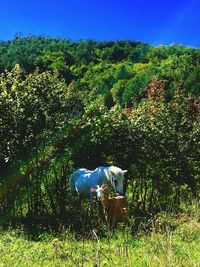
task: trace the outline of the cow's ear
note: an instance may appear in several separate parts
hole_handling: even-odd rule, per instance
[[[122,173],[125,174],[129,171],[127,170],[122,170]]]
[[[96,189],[92,188],[91,187],[91,192],[96,193],[98,191]]]

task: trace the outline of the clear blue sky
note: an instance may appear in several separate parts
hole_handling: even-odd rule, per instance
[[[60,37],[69,38],[73,40],[85,39],[106,40],[124,39],[137,40],[150,43],[155,45],[177,43],[196,47],[200,47],[200,0],[164,0],[160,1],[146,0],[54,0],[11,0],[0,0],[0,40],[7,40],[13,38],[16,32],[20,32],[24,35],[30,34],[35,35],[49,35],[53,37]]]

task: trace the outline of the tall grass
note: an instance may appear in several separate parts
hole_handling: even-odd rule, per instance
[[[136,235],[132,235],[129,227],[121,225],[118,230],[114,232],[104,229],[104,235],[100,234],[94,229],[85,233],[85,237],[76,235],[70,231],[64,228],[58,233],[44,233],[38,236],[36,240],[32,240],[27,233],[18,229],[13,230],[1,231],[0,242],[0,253],[1,257],[0,266],[67,266],[72,267],[76,266],[87,267],[91,266],[146,267],[168,266],[173,267],[200,267],[200,224],[197,216],[186,214],[177,217],[165,214],[161,214],[151,221],[151,229],[148,233],[141,230]]]

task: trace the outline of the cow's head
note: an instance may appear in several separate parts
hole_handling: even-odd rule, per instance
[[[111,167],[110,173],[111,175],[111,180],[110,178],[111,184],[113,187],[117,195],[123,195],[124,193],[124,178],[125,180],[124,176],[127,171],[128,170],[123,170],[117,167]]]
[[[100,187],[98,184],[96,189],[92,188],[91,187],[91,192],[98,194],[97,195],[98,200],[101,200],[108,190],[108,188],[109,188],[107,184],[104,184]]]

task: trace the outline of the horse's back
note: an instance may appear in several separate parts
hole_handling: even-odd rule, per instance
[[[86,174],[87,176],[91,171],[87,169],[83,168],[81,168],[76,170],[71,174],[69,181],[70,185],[70,188],[73,193],[74,192],[78,191],[79,192],[81,188],[80,185],[81,187],[81,180],[83,180]],[[78,184],[78,188],[77,186]]]

